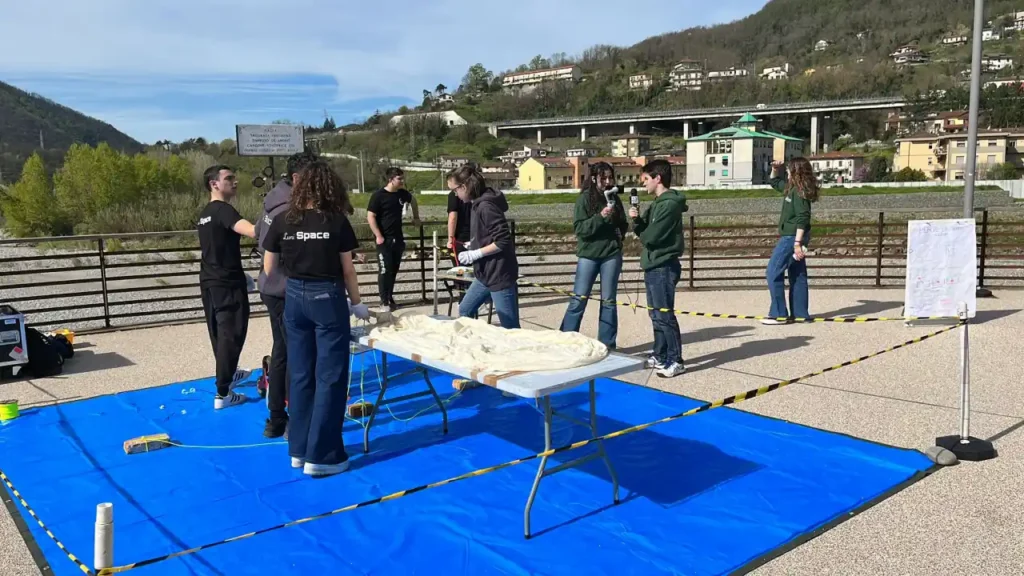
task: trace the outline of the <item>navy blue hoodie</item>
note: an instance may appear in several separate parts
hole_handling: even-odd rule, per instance
[[[292,191],[291,179],[286,178],[279,181],[277,185],[268,193],[264,201],[264,210],[255,227],[258,240],[259,251],[261,258],[261,266],[257,282],[258,289],[261,293],[280,298],[285,298],[286,277],[284,277],[282,268],[279,266],[272,275],[268,277],[263,270],[262,263],[265,252],[262,246],[266,235],[275,217],[288,209]]]
[[[473,264],[474,274],[490,291],[498,291],[511,287],[517,283],[519,271],[515,248],[509,224],[505,214],[509,207],[507,200],[502,192],[488,188],[472,204],[470,223],[471,233],[471,249],[480,249],[492,243],[496,244],[500,251],[492,255],[483,257]]]

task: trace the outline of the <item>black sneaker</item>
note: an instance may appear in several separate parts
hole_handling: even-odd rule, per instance
[[[278,438],[284,436],[286,432],[288,424],[288,418],[267,418],[264,431],[264,436],[268,438]]]

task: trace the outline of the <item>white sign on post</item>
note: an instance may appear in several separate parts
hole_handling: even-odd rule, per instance
[[[968,318],[974,318],[976,310],[977,260],[976,230],[975,219],[946,219],[942,220],[916,220],[908,222],[908,238],[904,317],[958,316],[958,303],[966,301],[968,308]]]
[[[242,156],[290,156],[304,151],[304,134],[302,125],[280,124],[271,124],[269,125],[236,125],[237,155]]]

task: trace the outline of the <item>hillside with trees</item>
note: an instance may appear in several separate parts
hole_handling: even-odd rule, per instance
[[[3,176],[0,182],[11,182],[16,180],[26,160],[34,153],[39,153],[41,159],[51,166],[57,165],[71,146],[77,143],[93,146],[104,143],[117,150],[132,153],[142,151],[143,145],[110,125],[38,95],[26,92],[0,81],[0,172]]]
[[[482,122],[521,118],[610,113],[642,109],[734,106],[751,104],[892,95],[907,96],[955,88],[963,83],[970,60],[970,44],[944,45],[941,39],[954,34],[970,37],[973,3],[955,0],[772,0],[760,11],[738,21],[717,26],[693,28],[649,38],[631,47],[597,45],[574,57],[563,54],[536,57],[512,71],[492,72],[480,63],[470,68],[454,95],[454,103],[442,103],[424,89],[424,109],[453,108],[469,120]],[[1024,55],[1024,33],[1004,29],[1013,22],[1007,15],[1024,8],[1021,0],[991,0],[985,3],[991,28],[1001,34],[999,40],[985,43],[985,53],[1007,55],[1019,62]],[[684,59],[700,62],[706,70],[747,69],[748,77],[704,85],[700,91],[669,91],[667,75],[673,65]],[[581,67],[583,81],[549,83],[527,94],[502,91],[501,76],[513,72],[540,69],[572,63]],[[901,46],[913,44],[929,57],[926,64],[898,66],[890,55]],[[785,80],[763,80],[758,77],[763,69],[788,63],[795,69]],[[629,76],[649,73],[655,81],[645,90],[629,90]],[[1013,76],[1013,69],[989,73],[986,80]],[[824,50],[814,50],[821,39],[829,43]]]

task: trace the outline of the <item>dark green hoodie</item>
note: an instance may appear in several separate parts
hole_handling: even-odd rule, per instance
[[[594,260],[602,260],[621,252],[623,243],[623,239],[628,229],[628,223],[621,200],[615,194],[615,206],[610,219],[605,218],[599,213],[607,205],[603,200],[596,212],[590,204],[588,191],[584,190],[579,195],[575,204],[574,217],[574,230],[577,237],[577,257]]]
[[[669,189],[656,198],[649,207],[640,217],[633,220],[634,230],[642,243],[641,268],[647,270],[661,266],[674,259],[679,260],[684,249],[682,214],[688,210],[685,197],[677,191]]]
[[[783,199],[778,230],[780,236],[795,236],[797,228],[805,230],[805,234],[809,234],[811,227],[811,202],[799,196],[795,189],[788,195],[786,190],[787,184],[787,176],[778,176],[770,180],[770,185],[777,191],[783,194]]]

